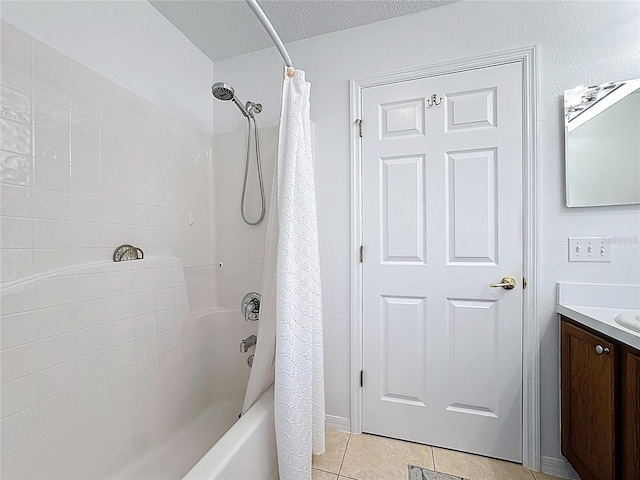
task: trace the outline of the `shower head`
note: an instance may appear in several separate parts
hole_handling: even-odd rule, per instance
[[[242,104],[235,96],[235,92],[233,87],[227,83],[221,82],[217,82],[212,85],[212,93],[215,98],[223,101],[227,101],[232,100],[237,106],[245,117],[249,118],[250,115],[246,108]]]
[[[223,82],[217,82],[212,85],[212,93],[214,97],[220,100],[225,101],[231,100],[235,98],[235,94],[234,90],[232,86]]]

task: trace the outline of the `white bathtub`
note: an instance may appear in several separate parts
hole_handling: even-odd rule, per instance
[[[207,480],[211,479],[228,480],[278,480],[274,417],[273,408],[274,404],[273,387],[271,387],[226,433],[185,476],[183,480]]]
[[[13,335],[3,338],[0,407],[1,426],[0,477],[10,479],[68,479],[179,480],[196,465],[236,422],[240,413],[250,371],[247,362],[248,353],[239,353],[240,340],[256,332],[256,322],[245,322],[239,309],[210,309],[192,316],[189,307],[182,264],[178,258],[158,258],[132,262],[94,264],[58,271],[0,288],[1,309],[0,322],[4,335],[6,328],[31,324],[35,315],[49,326],[68,327],[63,333],[48,327],[49,337]],[[134,317],[130,309],[138,300],[150,300],[157,310]],[[50,342],[64,341],[64,358],[37,357],[37,352],[53,351]],[[133,292],[133,282],[139,275],[151,280],[157,291]],[[241,451],[240,442],[246,435],[225,438],[221,445],[236,444],[229,450]],[[224,472],[202,478],[269,478],[273,475],[229,476]],[[257,408],[241,420],[243,426],[261,410]],[[250,447],[260,453],[270,442],[265,439],[263,447]]]

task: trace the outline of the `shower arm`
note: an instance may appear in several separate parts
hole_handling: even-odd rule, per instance
[[[273,26],[259,5],[256,0],[245,0],[247,4],[251,9],[255,15],[262,24],[274,43],[283,59],[285,64],[288,68],[288,74],[293,75],[294,67],[293,63],[285,47]]]

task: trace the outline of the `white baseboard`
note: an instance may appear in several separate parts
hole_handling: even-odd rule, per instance
[[[541,456],[541,469],[543,473],[571,480],[580,480],[580,478],[568,461],[564,458],[558,458]]]
[[[325,420],[325,424],[327,428],[331,428],[337,430],[346,432],[350,432],[350,425],[351,423],[349,418],[342,417],[330,415],[326,415]]]

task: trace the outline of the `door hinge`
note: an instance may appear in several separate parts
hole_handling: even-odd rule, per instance
[[[361,370],[360,373],[360,387],[363,387],[363,370]]]
[[[363,121],[362,119],[356,119],[355,122],[356,126],[357,125],[359,132],[359,137],[363,138],[363,129],[362,125]]]
[[[363,263],[364,254],[363,251],[363,247],[361,244],[359,251],[359,255],[360,263]]]
[[[523,287],[523,289],[526,289],[527,285],[527,281],[526,277],[523,277],[523,283],[522,281]]]

